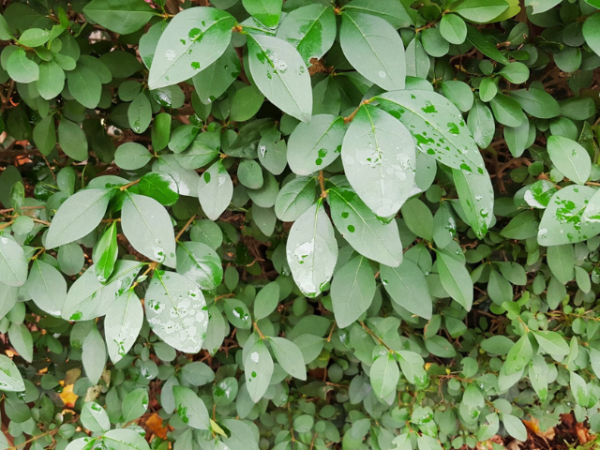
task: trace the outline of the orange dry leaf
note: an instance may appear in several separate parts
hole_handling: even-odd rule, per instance
[[[522,420],[526,427],[532,432],[538,436],[544,439],[549,440],[553,440],[555,436],[555,431],[553,427],[549,428],[548,430],[542,431],[539,426],[539,420],[532,417],[531,421]]]
[[[73,389],[74,385],[70,384],[65,386],[64,387],[62,391],[59,395],[66,407],[68,407],[73,408],[78,397],[78,396],[73,393]]]
[[[163,439],[167,439],[167,427],[163,425],[163,421],[161,417],[157,413],[153,413],[145,422],[146,427],[150,430],[157,436]]]

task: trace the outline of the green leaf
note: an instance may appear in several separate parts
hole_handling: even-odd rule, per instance
[[[477,23],[483,23],[491,21],[508,9],[509,5],[505,0],[462,0],[461,2],[456,2],[451,6],[450,10],[459,14],[468,20]]]
[[[53,219],[45,241],[45,246],[48,250],[77,240],[82,238],[94,230],[103,218],[113,192],[109,189],[87,189],[81,191],[70,197],[62,204]]]
[[[85,134],[78,124],[64,118],[62,118],[58,127],[58,142],[63,151],[70,157],[77,161],[82,161],[88,158],[88,143]]]
[[[573,245],[569,244],[548,247],[547,252],[547,263],[552,273],[557,280],[564,284],[565,284],[573,280],[575,275],[574,268],[576,262],[575,257],[575,253]]]
[[[67,284],[62,274],[53,266],[42,261],[38,258],[33,263],[26,286],[27,291],[37,306],[44,311],[55,316],[60,316],[67,294]]]
[[[162,150],[166,148],[170,140],[172,119],[171,115],[167,113],[160,113],[154,117],[154,120],[151,133],[152,139],[152,146],[153,150],[157,152]]]
[[[258,339],[245,354],[244,363],[244,370],[247,390],[253,402],[256,403],[264,396],[270,384],[274,369],[273,360],[267,348],[262,339]]]
[[[229,46],[232,30],[236,23],[234,18],[226,12],[218,9],[205,7],[193,7],[177,13],[161,36],[156,49],[149,76],[149,86],[151,90],[166,86],[173,85],[191,78],[202,70],[206,69],[220,57]]]
[[[150,124],[152,119],[152,107],[147,95],[146,92],[142,91],[136,96],[130,104],[127,112],[129,124],[133,132],[140,134],[146,131]]]
[[[136,170],[143,167],[152,159],[152,155],[147,148],[136,142],[126,142],[118,147],[115,154],[115,163],[121,168],[127,170]]]
[[[545,352],[554,357],[558,357],[565,356],[569,354],[569,347],[563,337],[558,333],[550,331],[540,331],[536,332],[532,332],[537,341],[540,346]]]
[[[97,23],[110,30],[120,34],[129,34],[137,31],[149,22],[153,15],[158,14],[147,3],[142,0],[94,0],[84,7],[84,14]]]
[[[217,220],[230,204],[233,196],[233,184],[230,176],[223,164],[221,159],[203,173],[198,183],[198,196],[203,210],[207,217],[213,221]]]
[[[223,271],[220,257],[216,252],[207,245],[197,242],[180,242],[177,248],[177,272],[186,277],[195,283],[203,290],[211,290],[216,288],[222,283],[223,277]]]
[[[590,187],[571,185],[557,191],[552,197],[549,204],[542,217],[538,233],[538,243],[543,246],[549,246],[580,242],[590,238],[600,233],[600,222],[585,220],[583,216],[590,201],[597,190]]]
[[[408,3],[394,0],[354,0],[344,6],[344,10],[349,10],[372,15],[382,18],[391,24],[395,29],[402,28],[407,28],[414,24],[410,14],[407,11]]]
[[[308,124],[302,123],[298,124],[290,136],[288,142],[287,160],[291,170],[298,175],[308,175],[324,169],[334,162],[339,156],[346,129],[343,118],[328,114],[314,115]]]
[[[97,385],[104,369],[107,359],[105,343],[97,328],[94,326],[84,340],[82,348],[82,361],[84,370],[87,377],[92,385]]]
[[[433,216],[428,206],[417,198],[412,198],[403,205],[402,210],[402,215],[405,223],[409,230],[413,232],[416,235],[428,241],[433,240]]]
[[[547,119],[559,116],[561,112],[559,103],[548,93],[542,90],[533,88],[528,90],[517,90],[511,92],[511,97],[515,99],[520,104],[524,111],[536,118]],[[507,66],[502,70],[506,70],[509,66]],[[511,66],[517,64],[512,62]]]
[[[314,179],[309,177],[298,177],[285,184],[279,192],[277,196],[274,209],[278,219],[284,222],[292,222],[296,220],[309,208],[313,205],[315,200],[316,188]]]
[[[102,91],[102,84],[95,71],[84,65],[79,64],[75,69],[75,70],[67,72],[68,89],[74,98],[80,103],[87,108],[92,109],[96,108],[100,102]]]
[[[437,264],[441,283],[447,293],[464,308],[470,312],[473,301],[473,283],[469,273],[462,263],[447,254],[440,252],[436,252],[437,256]]]
[[[154,332],[166,343],[176,349],[186,353],[198,353],[201,349],[208,325],[208,315],[203,294],[196,284],[178,273],[155,271],[146,294],[145,303],[146,318]]]
[[[10,286],[17,287],[24,285],[27,280],[28,264],[23,248],[13,240],[4,236],[0,236],[0,282],[4,283]]]
[[[385,354],[379,356],[374,362],[370,369],[370,376],[371,384],[374,393],[378,398],[382,399],[386,398],[396,391],[400,373],[398,365],[392,353],[386,351]]]
[[[48,41],[50,37],[50,33],[48,31],[38,28],[31,28],[24,31],[19,38],[18,42],[24,46],[29,47],[38,47],[44,44]]]
[[[28,58],[26,52],[21,48],[17,48],[9,57],[6,65],[6,69],[10,78],[19,83],[31,83],[38,80],[40,75],[39,66],[35,62]]]
[[[585,40],[589,47],[598,55],[600,55],[600,15],[596,14],[593,14],[585,20],[582,30]]]
[[[118,255],[117,234],[116,222],[113,222],[109,228],[104,233],[93,249],[92,258],[95,264],[95,272],[98,279],[101,283],[105,283],[109,278],[113,272]]]
[[[333,8],[318,4],[309,4],[295,9],[285,16],[278,28],[276,37],[284,40],[295,46],[305,63],[308,66],[313,58],[319,60],[326,54],[333,45],[336,35],[336,23],[335,14]]]
[[[114,429],[105,433],[104,440],[109,442],[105,444],[110,448],[118,448],[122,450],[150,450],[150,447],[144,438],[137,430],[124,428],[125,429]],[[119,445],[116,447],[109,441],[115,442]]]
[[[104,323],[105,334],[109,357],[114,364],[120,361],[129,351],[135,343],[142,327],[143,323],[143,311],[140,300],[132,290],[128,290],[117,298],[108,310]]]
[[[472,108],[474,101],[474,96],[470,86],[464,82],[456,80],[447,80],[442,85],[442,90],[445,96],[462,112],[467,112]]]
[[[26,361],[30,363],[33,361],[33,341],[31,333],[27,327],[23,324],[12,323],[8,330],[8,338],[11,345],[20,356]]]
[[[440,21],[440,33],[444,39],[452,44],[459,45],[465,41],[467,36],[467,28],[465,22],[458,16],[451,14],[445,14]]]
[[[570,387],[578,405],[583,407],[587,407],[589,400],[589,396],[586,382],[580,375],[573,371],[570,371]]]
[[[280,296],[280,285],[275,281],[264,286],[258,293],[254,301],[254,317],[256,321],[267,317],[277,308]]]
[[[0,391],[19,392],[25,391],[25,387],[23,379],[17,367],[11,359],[0,353]]]
[[[278,0],[242,0],[243,5],[247,12],[267,27],[274,28],[279,23],[282,7],[282,2]]]
[[[175,239],[170,217],[164,207],[154,199],[148,197],[127,192],[126,196],[123,201],[121,224],[123,231],[129,242],[135,249],[152,260],[157,261],[171,267],[176,267],[175,252]]]
[[[116,264],[113,274],[106,284],[102,284],[97,278],[94,265],[90,266],[86,272],[72,285],[68,292],[61,315],[66,320],[89,320],[99,317],[104,316],[108,311],[117,297],[124,293],[131,285],[144,264],[136,261],[119,260]]]
[[[525,7],[532,7],[532,14],[540,14],[549,10],[555,7],[560,4],[562,0],[525,0]]]
[[[527,440],[527,431],[525,426],[521,420],[515,416],[508,414],[502,414],[502,421],[507,433],[514,438],[518,440],[523,442]]]
[[[433,437],[426,435],[422,435],[417,437],[417,442],[419,450],[442,450],[442,446],[440,444],[438,440]]]
[[[173,387],[173,392],[177,409],[177,414],[184,423],[192,428],[202,430],[209,430],[209,414],[203,401],[189,388],[177,385]]]
[[[479,100],[475,100],[473,107],[469,112],[467,122],[477,145],[482,148],[487,148],[492,142],[495,132],[495,122],[491,111],[484,103]]]
[[[533,349],[531,343],[527,334],[524,334],[511,348],[507,355],[504,365],[504,369],[507,375],[512,375],[522,370],[531,360],[533,356]]]
[[[218,59],[193,77],[193,83],[197,94],[202,103],[206,104],[210,104],[223,94],[235,80],[239,76],[241,69],[241,63],[234,48],[230,45]]]
[[[165,206],[170,206],[176,203],[179,198],[178,186],[174,178],[167,173],[153,172],[144,175],[139,182],[139,190],[140,194],[154,199]]]
[[[211,368],[204,363],[199,361],[195,361],[197,362],[192,362],[183,366],[181,370],[181,375],[184,380],[189,383],[195,386],[202,386],[206,384],[210,383],[215,379],[215,375]],[[212,320],[212,313],[211,318]]]
[[[334,275],[331,287],[331,299],[336,322],[339,328],[345,328],[355,322],[370,307],[375,295],[376,289],[376,285],[374,275],[367,259],[361,256],[357,256],[340,268]]]
[[[309,297],[315,297],[322,292],[333,274],[338,255],[338,248],[333,228],[322,204],[318,202],[304,212],[302,216],[294,222],[288,238],[286,251],[288,263],[291,269],[294,280],[302,292]]]
[[[309,73],[304,62],[296,49],[286,41],[273,37],[258,35],[248,35],[248,57],[250,73],[256,85],[269,101],[286,113],[304,122],[310,122],[312,108],[312,99]]]
[[[232,96],[231,101],[230,119],[234,121],[241,122],[246,121],[253,117],[259,110],[263,104],[264,100],[264,96],[258,90],[255,86],[247,86],[240,89]]]
[[[370,259],[395,268],[402,262],[403,254],[399,231],[395,221],[386,224],[379,219],[351,189],[333,188],[329,190],[329,200],[333,222],[338,230],[353,248],[362,255]]]
[[[413,135],[420,150],[425,153],[434,157],[440,162],[453,168],[484,173],[485,168],[482,157],[460,112],[451,102],[444,97],[434,92],[417,90],[413,91],[406,90],[386,93],[377,97],[382,108],[401,121]]]
[[[92,401],[88,401],[82,407],[80,419],[83,426],[94,433],[99,434],[108,431],[110,428],[110,421],[105,409],[97,403]]]
[[[560,136],[549,136],[547,141],[548,153],[553,164],[558,170],[574,182],[578,184],[584,184],[590,177],[592,165],[590,157],[586,149],[576,142],[570,139]]]
[[[460,202],[460,203],[470,225],[477,236],[481,239],[486,234],[494,219],[494,192],[489,175],[486,170],[483,173],[452,169],[453,176]]]
[[[39,66],[39,79],[37,80],[35,85],[41,97],[47,100],[55,98],[63,91],[65,84],[65,73],[61,67],[54,61],[42,61]]]
[[[382,284],[383,284],[386,291],[393,301],[410,312],[426,319],[432,318],[432,299],[430,294],[426,278],[421,269],[415,263],[408,259],[404,259],[401,265],[395,269],[384,265],[380,266]]]
[[[527,119],[519,103],[514,99],[503,94],[498,94],[492,99],[490,104],[496,120],[503,125],[511,127],[520,127]]]
[[[50,115],[37,123],[33,131],[33,139],[36,145],[45,156],[49,155],[56,146],[57,141],[55,124],[54,120],[54,116]]]
[[[342,160],[347,178],[358,195],[377,216],[384,217],[394,216],[413,191],[416,156],[413,139],[408,130],[404,125],[389,114],[375,107],[366,105],[361,107],[350,125],[342,146]]]
[[[450,342],[442,336],[436,335],[424,340],[427,350],[434,355],[438,357],[447,358],[452,358],[456,356],[456,352]]]
[[[14,37],[5,18],[1,15],[0,16],[0,40],[10,40],[14,39]]]
[[[497,49],[496,45],[492,42],[486,37],[481,34],[476,28],[471,26],[467,26],[467,40],[476,48],[482,53],[486,56],[502,64],[507,65],[510,63],[509,59]]]
[[[128,393],[123,400],[122,406],[123,418],[124,422],[129,422],[142,416],[148,410],[149,398],[147,388],[138,388],[140,389],[135,389]]]
[[[404,46],[396,30],[386,21],[378,17],[357,12],[351,9],[345,11],[342,15],[342,24],[340,30],[340,43],[345,56],[355,69],[367,79],[388,91],[404,89],[405,85],[406,69],[404,50]]]
[[[226,299],[225,302],[224,310],[228,320],[237,328],[244,329],[252,329],[252,320],[248,308],[245,303],[237,299]]]
[[[280,337],[268,337],[274,355],[277,361],[286,372],[295,378],[302,380],[306,380],[307,378],[306,369],[302,353],[296,344],[287,339]]]

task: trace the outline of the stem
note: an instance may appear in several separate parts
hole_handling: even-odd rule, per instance
[[[123,191],[127,190],[130,187],[139,183],[140,180],[138,179],[139,180],[134,181],[120,187],[120,190]]]
[[[360,104],[351,114],[351,115],[345,118],[344,119],[344,123],[347,124],[351,122],[354,118],[359,110],[363,105],[370,104],[373,100],[374,99],[370,99],[362,102]]]
[[[390,352],[392,353],[396,353],[397,352],[393,350],[369,328],[366,325],[363,321],[359,321],[359,322],[364,329],[374,338]]]
[[[319,181],[321,192],[321,198],[325,198],[327,196],[327,192],[325,188],[325,180],[322,169],[321,171],[319,171],[318,179]]]
[[[155,269],[159,264],[158,262],[151,262],[146,270],[138,279],[143,278],[151,271]],[[132,285],[130,289],[133,289],[140,284],[138,281],[135,281]]]
[[[258,327],[256,322],[254,320],[253,323],[254,328],[257,332],[261,340],[264,340],[265,338],[265,337],[262,333]]]
[[[187,222],[181,230],[180,230],[175,238],[175,241],[178,242],[180,237],[195,219],[197,215],[193,215]]]

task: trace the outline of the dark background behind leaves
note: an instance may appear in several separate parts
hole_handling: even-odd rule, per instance
[[[598,0],[211,0],[7,1],[0,6],[1,171],[0,178],[0,378],[2,431],[0,449],[265,449],[424,450],[478,448],[499,449],[515,440],[528,448],[594,448],[600,425],[600,318],[596,300],[600,287],[600,174],[599,159],[600,4]]]

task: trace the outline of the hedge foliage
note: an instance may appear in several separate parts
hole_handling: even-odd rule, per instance
[[[600,0],[331,0],[69,0],[4,1],[0,15],[2,129],[0,210],[0,383],[3,424],[0,449],[212,450],[429,450],[502,447],[500,438],[526,440],[529,428],[550,429],[568,412],[593,432],[600,431],[600,197],[599,137]]]

